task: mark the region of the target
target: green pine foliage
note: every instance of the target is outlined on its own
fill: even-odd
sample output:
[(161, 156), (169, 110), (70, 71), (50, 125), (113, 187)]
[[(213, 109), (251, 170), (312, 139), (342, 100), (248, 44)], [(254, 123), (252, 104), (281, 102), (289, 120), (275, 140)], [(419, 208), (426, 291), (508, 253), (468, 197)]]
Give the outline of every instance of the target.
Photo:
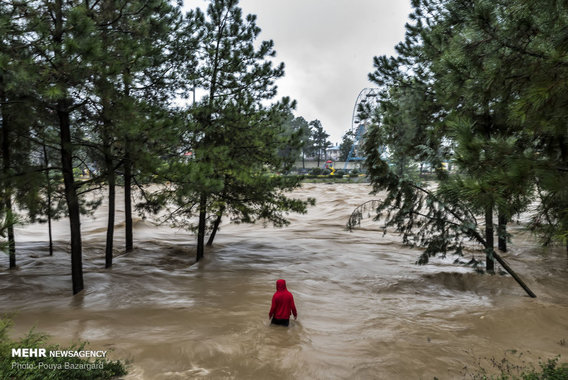
[[(173, 30), (180, 28), (181, 12), (167, 1), (155, 0), (120, 3), (110, 0), (92, 2), (74, 1), (67, 2), (15, 1), (2, 2), (0, 13), (5, 37), (0, 48), (0, 79), (2, 133), (1, 142), (10, 142), (2, 155), (2, 215), (9, 216), (10, 224), (3, 218), (2, 234), (6, 237), (8, 246), (13, 247), (12, 226), (16, 219), (9, 210), (15, 206), (26, 211), (29, 220), (50, 222), (64, 214), (70, 217), (72, 226), (79, 226), (79, 213), (90, 213), (102, 200), (86, 201), (85, 192), (117, 182), (129, 161), (128, 169), (144, 180), (152, 176), (164, 151), (169, 150), (178, 133), (170, 119), (177, 120), (176, 111), (168, 104), (181, 86), (173, 85), (181, 54), (175, 54), (178, 41)], [(80, 231), (72, 228), (72, 246), (74, 290), (79, 291), (82, 287)], [(10, 266), (15, 261), (10, 247)]]
[(16, 223), (21, 223), (23, 218), (16, 214), (16, 208), (24, 209), (28, 208), (35, 209), (38, 196), (38, 185), (41, 180), (41, 174), (31, 156), (33, 145), (29, 135), (33, 135), (32, 126), (36, 112), (28, 106), (33, 96), (31, 87), (34, 76), (32, 57), (27, 46), (25, 24), (18, 22), (20, 3), (13, 1), (8, 1), (0, 4), (0, 31), (3, 37), (0, 42), (0, 120), (1, 124), (0, 143), (1, 149), (0, 204), (0, 235), (7, 240), (1, 243), (10, 257), (10, 268), (16, 268), (16, 260), (14, 227)]
[(310, 142), (313, 148), (312, 149), (313, 153), (317, 159), (317, 166), (320, 167), (320, 161), (325, 161), (326, 157), (325, 156), (327, 148), (331, 146), (331, 142), (328, 140), (329, 136), (325, 131), (321, 122), (317, 119), (310, 122), (309, 125), (311, 129), (311, 140)]
[(346, 161), (348, 157), (354, 143), (354, 133), (351, 131), (347, 131), (342, 138), (342, 141), (340, 145), (340, 150), (339, 161)]
[[(271, 104), (266, 103), (276, 95), (275, 81), (284, 75), (284, 64), (273, 66), (270, 58), (275, 55), (272, 41), (256, 42), (260, 31), (254, 15), (243, 16), (236, 0), (217, 0), (210, 3), (205, 13), (199, 9), (191, 10), (186, 17), (186, 24), (182, 38), (196, 49), (196, 65), (182, 67), (186, 82), (206, 91), (207, 96), (188, 107), (185, 129), (181, 135), (181, 152), (192, 152), (190, 161), (173, 156), (164, 166), (160, 177), (172, 185), (150, 198), (146, 206), (157, 210), (164, 201), (171, 206), (166, 218), (170, 223), (198, 231), (197, 260), (202, 257), (206, 230), (211, 230), (214, 237), (224, 214), (228, 214), (233, 222), (252, 223), (261, 220), (278, 225), (286, 225), (285, 212), (305, 212), (307, 202), (287, 198), (285, 192), (299, 186), (299, 179), (294, 177), (279, 177), (273, 175), (291, 169), (292, 162), (282, 151), (300, 149), (301, 133), (287, 130), (294, 103), (286, 98)], [(200, 217), (196, 226), (188, 217), (196, 214)]]
[[(71, 254), (73, 293), (83, 290), (81, 215), (93, 211), (102, 201), (102, 197), (84, 196), (94, 190), (106, 188), (109, 207), (105, 266), (112, 265), (116, 187), (124, 185), (125, 200), (125, 250), (133, 249), (131, 190), (138, 190), (144, 200), (137, 206), (140, 212), (157, 212), (168, 207), (167, 222), (198, 232), (198, 251), (202, 255), (206, 231), (211, 231), (210, 244), (224, 216), (237, 223), (271, 223), (277, 226), (286, 225), (288, 212), (304, 212), (312, 200), (302, 201), (288, 197), (287, 192), (300, 185), (300, 177), (279, 175), (289, 172), (297, 156), (315, 153), (313, 136), (308, 122), (291, 114), (296, 103), (287, 98), (276, 99), (276, 81), (284, 75), (284, 64), (274, 64), (274, 42), (259, 40), (260, 31), (254, 15), (243, 15), (236, 0), (211, 0), (206, 11), (195, 9), (183, 16), (179, 7), (166, 0), (32, 1), (8, 0), (0, 3), (0, 69), (1, 171), (0, 244), (9, 254), (11, 267), (16, 267), (14, 225), (25, 221), (47, 222), (52, 246), (51, 222), (63, 216), (69, 217), (71, 229)], [(318, 149), (320, 157), (327, 142), (323, 127), (318, 126)], [(192, 104), (179, 104), (180, 97), (187, 101), (195, 89), (207, 93), (201, 100), (191, 96)]]
[(293, 144), (291, 149), (286, 148), (290, 150), (290, 156), (294, 161), (301, 156), (303, 168), (305, 168), (305, 158), (311, 154), (310, 137), (310, 127), (308, 122), (302, 117), (300, 116), (293, 118), (290, 123), (290, 127), (293, 135), (294, 136), (292, 142)]
[[(396, 46), (397, 57), (375, 57), (375, 71), (368, 77), (381, 87), (379, 107), (360, 111), (369, 113), (373, 121), (365, 143), (368, 170), (375, 191), (387, 190), (387, 198), (377, 208), (386, 225), (402, 232), (405, 243), (426, 247), (418, 262), (425, 263), (429, 257), (449, 252), (462, 253), (465, 242), (472, 240), (483, 245), (489, 262), (492, 258), (494, 218), (499, 215), (499, 239), (507, 239), (506, 224), (516, 214), (529, 211), (528, 206), (535, 198), (539, 200), (539, 208), (532, 211), (532, 228), (539, 233), (545, 243), (567, 242), (567, 171), (566, 82), (566, 36), (568, 10), (565, 4), (555, 1), (546, 1), (538, 5), (523, 1), (464, 1), (416, 0), (414, 4), (405, 40)], [(436, 171), (439, 183), (436, 189), (431, 189), (407, 175), (409, 168), (419, 163)], [(478, 223), (484, 217), (485, 223)]]

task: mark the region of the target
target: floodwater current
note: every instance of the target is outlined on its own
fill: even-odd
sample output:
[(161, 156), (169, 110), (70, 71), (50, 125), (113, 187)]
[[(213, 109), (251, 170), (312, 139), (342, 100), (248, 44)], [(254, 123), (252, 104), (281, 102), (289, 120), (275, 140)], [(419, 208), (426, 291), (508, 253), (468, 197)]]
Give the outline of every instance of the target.
[[(368, 184), (306, 184), (292, 194), (300, 198), (315, 197), (318, 203), (304, 215), (290, 215), (291, 225), (281, 228), (246, 225), (223, 224), (215, 242), (202, 261), (194, 266), (195, 239), (193, 234), (157, 224), (151, 219), (135, 219), (135, 250), (128, 254), (117, 251), (112, 269), (104, 270), (105, 205), (82, 221), (85, 290), (75, 297), (71, 293), (68, 225), (65, 219), (55, 224), (56, 253), (48, 257), (46, 225), (28, 225), (17, 229), (18, 270), (7, 271), (7, 256), (0, 272), (0, 313), (14, 312), (14, 336), (22, 335), (33, 326), (50, 335), (53, 342), (67, 345), (78, 340), (88, 340), (91, 349), (112, 349), (112, 358), (131, 360), (129, 379), (433, 379), (469, 378), (468, 372), (482, 362), (491, 370), (488, 359), (505, 357), (534, 363), (558, 355), (566, 362), (568, 331), (568, 261), (563, 248), (542, 249), (521, 223), (512, 225), (513, 238), (505, 258), (538, 296), (531, 300), (509, 275), (483, 275), (454, 262), (454, 258), (439, 259), (426, 266), (414, 265), (420, 251), (403, 246), (398, 235), (381, 233), (379, 224), (368, 220), (355, 232), (347, 232), (344, 227), (351, 212), (359, 204), (378, 197), (369, 195)], [(269, 325), (268, 314), (275, 281), (283, 277), (294, 295), (299, 315), (289, 328)], [(119, 208), (115, 246), (123, 247), (123, 214)]]

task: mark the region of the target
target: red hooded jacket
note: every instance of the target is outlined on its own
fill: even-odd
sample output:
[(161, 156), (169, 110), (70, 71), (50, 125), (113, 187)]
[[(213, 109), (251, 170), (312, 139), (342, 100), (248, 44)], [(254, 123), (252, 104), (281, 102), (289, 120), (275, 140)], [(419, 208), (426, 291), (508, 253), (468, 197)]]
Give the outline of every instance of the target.
[(289, 319), (291, 312), (297, 318), (297, 313), (296, 308), (294, 302), (293, 296), (286, 288), (286, 283), (284, 279), (279, 279), (276, 283), (276, 287), (277, 291), (273, 295), (271, 308), (269, 314), (269, 318), (273, 317), (277, 319)]

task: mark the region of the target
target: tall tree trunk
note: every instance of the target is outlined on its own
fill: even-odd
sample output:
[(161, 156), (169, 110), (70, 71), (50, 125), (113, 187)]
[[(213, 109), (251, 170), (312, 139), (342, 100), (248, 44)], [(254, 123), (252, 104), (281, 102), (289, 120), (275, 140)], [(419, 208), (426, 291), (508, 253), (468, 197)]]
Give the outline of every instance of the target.
[(500, 209), (498, 212), (498, 230), (497, 228), (498, 236), (498, 249), (503, 252), (507, 252), (507, 227), (508, 219), (504, 212)]
[(49, 162), (46, 145), (44, 140), (43, 148), (43, 152), (44, 156), (46, 182), (47, 200), (47, 208), (46, 210), (48, 226), (49, 246), (49, 255), (53, 257), (53, 248), (52, 225), (52, 210), (51, 206), (52, 200), (52, 193), (50, 173)]
[(493, 256), (494, 238), (493, 215), (493, 204), (491, 203), (486, 207), (485, 214), (485, 224), (486, 222), (485, 231), (485, 235), (486, 245), (485, 249), (486, 251), (486, 272), (494, 272), (494, 263)]
[(16, 246), (14, 230), (14, 216), (12, 210), (11, 195), (9, 189), (7, 192), (8, 194), (5, 200), (6, 214), (6, 219), (8, 226), (7, 225), (8, 238), (9, 260), (9, 269), (16, 269)]
[[(219, 72), (220, 58), (220, 46), (226, 24), (222, 23), (219, 27), (215, 49), (213, 69), (211, 76), (211, 82), (209, 90), (208, 111), (209, 113), (207, 126), (211, 124), (213, 120), (212, 116), (214, 111), (212, 102), (215, 97)], [(197, 242), (196, 262), (200, 261), (204, 256), (205, 236), (207, 218), (207, 193), (203, 190), (200, 195), (199, 212), (199, 218)], [(208, 147), (210, 141), (212, 141), (211, 137), (208, 131), (202, 139), (203, 146)], [(205, 162), (207, 162), (209, 158), (205, 157)]]
[(106, 240), (105, 259), (105, 268), (109, 268), (112, 266), (113, 256), (113, 243), (114, 235), (115, 213), (115, 175), (113, 167), (113, 162), (110, 153), (106, 153), (106, 159), (105, 159), (108, 172), (107, 176), (108, 186), (108, 216)]
[(4, 179), (3, 188), (4, 186), (3, 196), (4, 200), (3, 205), (8, 238), (9, 268), (14, 270), (16, 267), (16, 250), (14, 230), (14, 218), (12, 206), (12, 194), (11, 175), (10, 171), (11, 165), (10, 134), (10, 118), (6, 109), (6, 95), (3, 86), (3, 78), (0, 74), (0, 97), (2, 124), (2, 156), (3, 158), (2, 173)]
[[(131, 194), (132, 184), (132, 163), (130, 154), (131, 148), (129, 135), (126, 133), (125, 140), (124, 173), (124, 183), (125, 233), (125, 251), (129, 252), (133, 250), (133, 232), (132, 209), (132, 198)], [(124, 93), (125, 97), (130, 98), (131, 77), (130, 69), (126, 68), (123, 74)]]
[(132, 178), (132, 164), (128, 150), (128, 141), (127, 144), (127, 150), (124, 161), (124, 191), (125, 213), (125, 249), (127, 253), (133, 250), (133, 232), (132, 209), (132, 198), (131, 194)]
[[(70, 117), (69, 107), (72, 102), (67, 98), (62, 98), (57, 101), (56, 108), (60, 131), (61, 161), (65, 195), (69, 216), (71, 239), (71, 261), (73, 294), (76, 294), (83, 290), (82, 253), (82, 245), (80, 225), (80, 209), (76, 186), (73, 174), (73, 151), (71, 138)], [(61, 69), (61, 65), (64, 27), (63, 26), (63, 0), (55, 0), (55, 30), (53, 35), (53, 39), (55, 56), (53, 61), (56, 66), (56, 70)], [(67, 89), (65, 81), (61, 79), (58, 84)]]
[(215, 237), (222, 219), (223, 213), (225, 209), (224, 205), (219, 211), (216, 219), (213, 226), (213, 229), (206, 245), (209, 247), (211, 247), (213, 243)]
[(12, 191), (8, 173), (9, 169), (9, 164), (6, 164), (6, 160), (9, 160), (9, 156), (5, 156), (8, 151), (6, 146), (3, 146), (3, 151), (5, 163), (4, 164), (5, 183), (4, 194), (4, 204), (5, 220), (7, 231), (8, 242), (9, 264), (10, 269), (16, 269), (16, 247), (14, 229), (14, 216), (12, 206)]
[(71, 140), (70, 121), (70, 117), (66, 101), (60, 100), (58, 103), (57, 114), (59, 119), (60, 129), (61, 157), (62, 169), (64, 182), (65, 196), (69, 214), (71, 237), (71, 262), (72, 272), (73, 294), (76, 294), (83, 290), (82, 253), (82, 247), (80, 223), (80, 212), (79, 201), (73, 174), (73, 153)]
[(115, 185), (114, 174), (110, 174), (108, 177), (109, 184), (108, 195), (108, 214), (107, 233), (106, 238), (105, 261), (105, 268), (109, 268), (112, 266), (113, 256), (113, 243), (114, 233), (115, 211)]
[(204, 245), (206, 225), (206, 220), (207, 198), (207, 194), (204, 192), (202, 192), (200, 197), (199, 214), (198, 237), (197, 246), (196, 261), (201, 260), (204, 256)]
[[(112, 134), (113, 130), (113, 125), (111, 113), (112, 105), (110, 90), (112, 86), (103, 72), (101, 76), (97, 81), (98, 86), (101, 93), (102, 115), (102, 134), (103, 150), (108, 190), (108, 208), (106, 237), (105, 254), (105, 269), (112, 268), (113, 260), (114, 235), (116, 200), (115, 191), (116, 193), (116, 177), (112, 152), (113, 138)], [(106, 0), (101, 3), (101, 15), (108, 20), (113, 19), (114, 8), (112, 0)], [(103, 46), (109, 46), (110, 42), (109, 29), (103, 29), (101, 35)]]

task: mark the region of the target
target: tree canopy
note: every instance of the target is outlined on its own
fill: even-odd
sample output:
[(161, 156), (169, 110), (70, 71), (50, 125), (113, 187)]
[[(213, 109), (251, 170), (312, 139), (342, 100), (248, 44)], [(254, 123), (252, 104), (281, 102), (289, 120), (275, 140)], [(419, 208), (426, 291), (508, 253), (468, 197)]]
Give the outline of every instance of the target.
[[(367, 164), (374, 191), (387, 190), (387, 198), (375, 206), (387, 224), (402, 232), (406, 243), (426, 247), (418, 262), (425, 263), (429, 257), (450, 252), (461, 254), (467, 241), (472, 240), (483, 245), (487, 255), (486, 270), (493, 271), (493, 259), (501, 259), (493, 249), (494, 223), (498, 226), (499, 249), (506, 250), (506, 225), (516, 213), (530, 212), (532, 229), (539, 233), (545, 243), (567, 242), (568, 221), (567, 184), (567, 120), (564, 91), (566, 74), (568, 9), (560, 1), (544, 1), (537, 5), (524, 1), (468, 1), (414, 0), (405, 40), (397, 45), (395, 57), (380, 56), (374, 59), (375, 71), (369, 75), (370, 80), (382, 87), (380, 106), (373, 111), (373, 124), (368, 133), (366, 143)], [(426, 165), (437, 174), (438, 186), (433, 190), (407, 171), (417, 164)], [(535, 211), (527, 207), (536, 197), (539, 205)], [(387, 147), (388, 157), (380, 155), (380, 147)]]
[[(173, 206), (167, 221), (197, 231), (197, 259), (203, 258), (205, 233), (211, 231), (210, 244), (224, 216), (235, 222), (253, 223), (261, 221), (279, 226), (287, 224), (286, 213), (303, 212), (312, 200), (302, 201), (288, 197), (285, 192), (299, 186), (299, 178), (279, 175), (289, 170), (292, 163), (290, 151), (297, 156), (304, 145), (305, 128), (291, 126), (295, 102), (285, 97), (274, 101), (277, 91), (275, 82), (284, 75), (284, 64), (273, 64), (275, 53), (273, 41), (258, 41), (260, 31), (254, 15), (243, 15), (237, 0), (210, 0), (206, 11), (195, 9), (182, 16), (181, 7), (166, 0), (32, 1), (8, 0), (0, 3), (0, 53), (1, 187), (0, 226), (3, 248), (9, 255), (11, 269), (16, 267), (14, 224), (30, 220), (49, 222), (64, 213), (70, 221), (73, 293), (83, 290), (81, 214), (100, 204), (101, 197), (87, 197), (85, 193), (102, 188), (107, 189), (108, 213), (105, 267), (113, 265), (116, 187), (123, 184), (125, 197), (125, 251), (133, 249), (131, 190), (137, 190), (143, 201), (138, 203), (140, 213)], [(188, 102), (188, 95), (196, 89), (206, 92), (204, 99)]]

